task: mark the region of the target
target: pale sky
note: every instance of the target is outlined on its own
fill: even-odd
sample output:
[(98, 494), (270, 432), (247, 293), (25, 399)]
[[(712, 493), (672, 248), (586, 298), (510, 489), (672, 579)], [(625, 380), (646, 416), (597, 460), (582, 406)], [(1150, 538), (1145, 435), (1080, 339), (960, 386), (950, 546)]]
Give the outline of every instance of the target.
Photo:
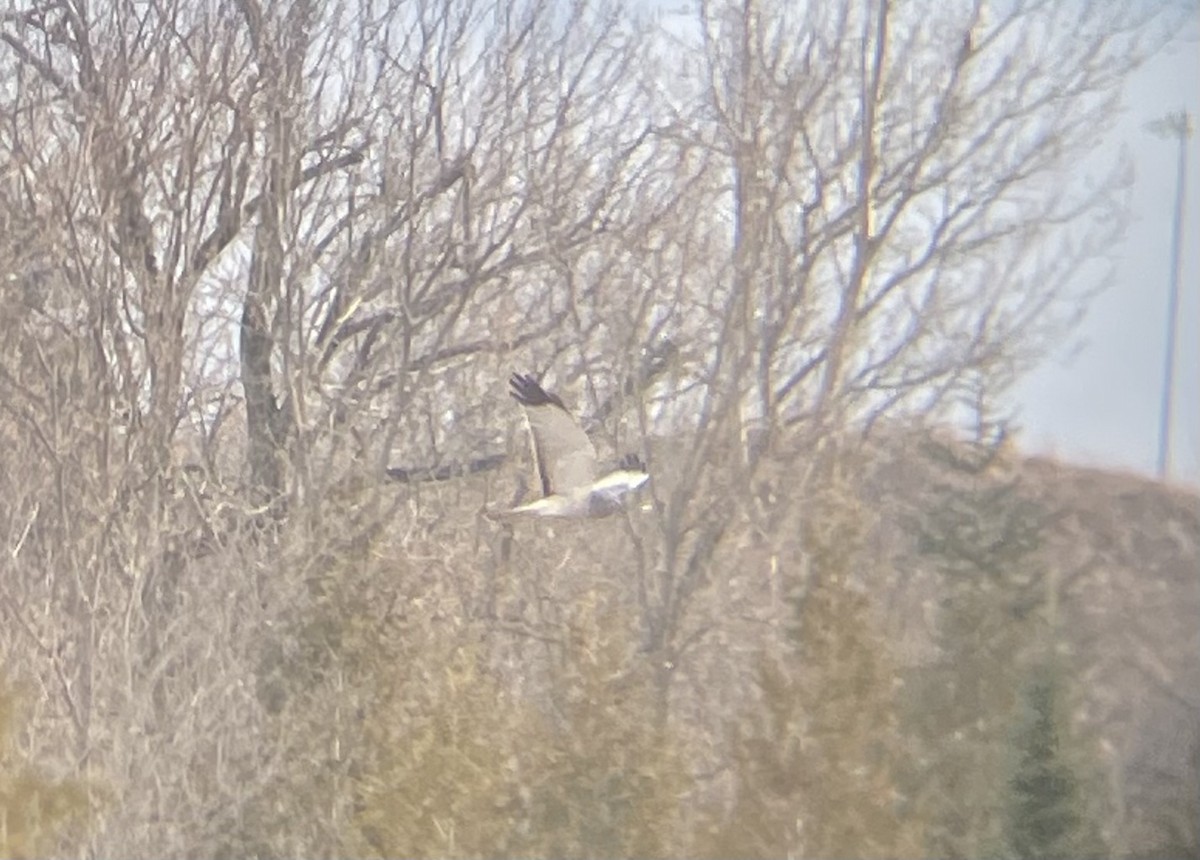
[[(1175, 203), (1178, 143), (1150, 134), (1145, 124), (1185, 108), (1191, 114), (1195, 132), (1189, 144), (1182, 250), (1180, 324), (1177, 331), (1174, 410), (1170, 480), (1200, 488), (1200, 55), (1200, 2), (1181, 0), (1193, 13), (1177, 42), (1150, 60), (1125, 86), (1123, 116), (1081, 168), (1097, 174), (1114, 162), (1123, 147), (1133, 159), (1134, 177), (1130, 203), (1132, 219), (1122, 246), (1114, 250), (1119, 264), (1112, 288), (1092, 300), (1086, 317), (1058, 355), (1051, 356), (1013, 390), (1010, 401), (1019, 431), (1016, 444), (1024, 453), (1051, 455), (1070, 462), (1152, 475), (1156, 474), (1171, 257), (1171, 234)], [(645, 0), (668, 8), (670, 0)]]
[[(1122, 119), (1100, 149), (1114, 158), (1123, 145), (1133, 157), (1135, 173), (1131, 204), (1133, 221), (1118, 252), (1118, 268), (1113, 288), (1094, 299), (1073, 343), (1020, 384), (1013, 394), (1020, 428), (1019, 447), (1026, 453), (1052, 454), (1067, 461), (1154, 474), (1157, 460), (1159, 419), (1165, 352), (1167, 305), (1170, 281), (1171, 237), (1176, 188), (1178, 143), (1158, 138), (1144, 128), (1148, 122), (1185, 108), (1191, 114), (1193, 127), (1200, 133), (1200, 46), (1194, 36), (1200, 32), (1200, 7), (1196, 5), (1188, 37), (1156, 57), (1131, 79), (1126, 89)], [(1177, 340), (1171, 480), (1200, 487), (1200, 134), (1194, 133), (1188, 147), (1183, 239), (1180, 317)]]

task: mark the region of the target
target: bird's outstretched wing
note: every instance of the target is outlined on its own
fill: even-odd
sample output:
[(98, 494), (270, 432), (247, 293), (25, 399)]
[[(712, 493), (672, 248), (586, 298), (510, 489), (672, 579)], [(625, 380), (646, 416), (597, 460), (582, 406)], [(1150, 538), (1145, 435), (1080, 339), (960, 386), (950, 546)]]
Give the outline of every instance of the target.
[(513, 374), (510, 380), (511, 394), (524, 409), (532, 438), (535, 463), (543, 495), (566, 494), (593, 483), (596, 477), (597, 461), (595, 449), (586, 434), (567, 411), (561, 399), (545, 391), (531, 375)]

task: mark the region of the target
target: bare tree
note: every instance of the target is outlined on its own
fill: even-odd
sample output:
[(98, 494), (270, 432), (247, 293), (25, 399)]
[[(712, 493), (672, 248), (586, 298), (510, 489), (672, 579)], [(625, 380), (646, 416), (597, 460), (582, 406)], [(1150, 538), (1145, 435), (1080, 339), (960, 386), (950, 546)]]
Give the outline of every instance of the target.
[[(111, 788), (124, 802), (102, 814), (87, 849), (97, 854), (194, 853), (279, 807), (274, 790), (315, 760), (324, 768), (305, 809), (262, 837), (262, 853), (337, 853), (365, 738), (360, 721), (391, 658), (422, 667), (469, 641), (502, 687), (551, 711), (566, 696), (552, 688), (581, 605), (635, 628), (622, 658), (653, 675), (655, 727), (714, 727), (721, 715), (704, 711), (704, 683), (736, 674), (741, 636), (772, 636), (787, 590), (807, 577), (806, 543), (794, 526), (827, 450), (883, 420), (950, 415), (962, 393), (1004, 386), (1078, 312), (1078, 269), (1120, 226), (1108, 177), (1089, 189), (1060, 171), (1109, 119), (1119, 80), (1155, 42), (1155, 12), (1026, 3), (936, 15), (921, 6), (702, 1), (670, 38), (614, 5), (460, 0), (214, 1), (209, 3), (48, 0), (0, 12), (0, 263), (6, 312), (0, 361), (3, 654), (42, 692), (30, 749)], [(582, 411), (602, 449), (642, 448), (654, 471), (652, 508), (589, 531), (491, 533), (472, 516), (493, 492), (489, 474), (435, 484), (388, 484), (383, 477), (445, 476), (499, 464), (516, 449), (516, 413), (499, 394), (511, 369), (540, 372)], [(751, 606), (766, 581), (772, 612)]]
[[(1003, 388), (1062, 334), (1108, 275), (1104, 254), (1120, 230), (1123, 165), (1098, 178), (1070, 174), (1070, 159), (1088, 151), (1114, 116), (1121, 81), (1163, 38), (1161, 8), (1118, 11), (1101, 4), (1067, 10), (1042, 4), (975, 5), (954, 16), (887, 4), (788, 5), (714, 2), (698, 3), (695, 21), (682, 28), (689, 97), (679, 98), (672, 138), (704, 163), (708, 178), (690, 185), (699, 198), (689, 211), (720, 217), (675, 233), (676, 249), (700, 235), (710, 257), (687, 274), (688, 295), (670, 309), (693, 345), (686, 372), (700, 387), (681, 386), (680, 402), (699, 405), (682, 424), (696, 437), (675, 504), (712, 497), (696, 490), (719, 443), (743, 447), (744, 455), (729, 488), (745, 493), (761, 453), (781, 434), (811, 443), (838, 428), (869, 428), (880, 418), (949, 416), (987, 378), (989, 389)], [(674, 514), (667, 533), (689, 530), (693, 515)], [(748, 426), (758, 442), (745, 446)]]
[[(67, 749), (77, 770), (124, 797), (91, 837), (95, 853), (145, 853), (200, 844), (239, 801), (280, 772), (285, 741), (263, 751), (253, 741), (271, 718), (261, 681), (270, 626), (311, 600), (330, 562), (377, 536), (396, 504), (375, 490), (354, 498), (355, 518), (325, 519), (345, 474), (381, 472), (396, 448), (422, 463), (494, 440), (495, 430), (477, 419), (484, 387), (463, 365), (525, 349), (541, 363), (590, 338), (612, 319), (599, 295), (608, 270), (601, 248), (616, 248), (673, 201), (653, 185), (656, 158), (635, 69), (641, 37), (625, 18), (607, 7), (563, 13), (552, 3), (282, 4), (242, 2), (142, 6), (118, 3), (53, 2), (6, 12), (0, 22), (0, 62), (13, 85), (2, 94), (3, 193), (12, 203), (4, 251), (7, 339), (3, 376), (7, 459), (5, 649), (47, 695), (33, 750)], [(219, 448), (245, 460), (217, 475)], [(188, 821), (153, 809), (203, 809)], [(228, 429), (240, 414), (246, 422), (243, 441)], [(266, 522), (279, 541), (259, 539)]]

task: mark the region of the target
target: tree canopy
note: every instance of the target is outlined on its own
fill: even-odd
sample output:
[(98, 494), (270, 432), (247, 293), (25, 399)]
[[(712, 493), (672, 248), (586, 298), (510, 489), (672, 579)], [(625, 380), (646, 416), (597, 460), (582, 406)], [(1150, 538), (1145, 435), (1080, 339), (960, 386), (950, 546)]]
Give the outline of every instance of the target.
[[(745, 745), (793, 733), (818, 746), (795, 761), (867, 770), (838, 785), (869, 809), (903, 809), (902, 754), (889, 745), (868, 763), (840, 752), (879, 726), (899, 734), (898, 666), (883, 625), (894, 558), (822, 545), (806, 514), (830, 494), (867, 505), (870, 488), (837, 482), (868, 462), (867, 442), (903, 427), (978, 420), (1069, 328), (1110, 272), (1106, 255), (1121, 232), (1127, 164), (1093, 156), (1128, 75), (1171, 38), (1180, 11), (1169, 3), (935, 2), (696, 0), (683, 6), (542, 0), (43, 0), (11, 0), (0, 12), (0, 389), (0, 655), (37, 704), (19, 744), (27, 759), (111, 794), (84, 829), (43, 850), (104, 856), (390, 854), (670, 854), (737, 805), (735, 784), (753, 772)], [(636, 450), (651, 466), (644, 506), (597, 525), (499, 528), (477, 514), (507, 498), (527, 456), (503, 385), (512, 370), (543, 375), (582, 416), (603, 457)], [(839, 666), (865, 687), (776, 733), (730, 732), (731, 703), (781, 701), (796, 709), (841, 683)], [(812, 612), (840, 622), (792, 637), (796, 589), (812, 587)], [(918, 830), (900, 828), (881, 840), (914, 854)], [(806, 648), (820, 657), (803, 670), (789, 662)]]

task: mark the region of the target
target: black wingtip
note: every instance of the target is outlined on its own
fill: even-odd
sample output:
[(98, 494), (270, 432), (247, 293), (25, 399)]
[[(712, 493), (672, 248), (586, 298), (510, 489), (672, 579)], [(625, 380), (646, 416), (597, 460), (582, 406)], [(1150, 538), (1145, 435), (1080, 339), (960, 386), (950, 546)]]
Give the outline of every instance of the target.
[(649, 472), (643, 460), (636, 454), (632, 453), (628, 453), (619, 461), (619, 467), (621, 470), (645, 473)]
[(565, 411), (566, 407), (561, 399), (557, 396), (544, 390), (536, 379), (531, 375), (525, 375), (513, 373), (509, 381), (512, 397), (523, 406), (534, 407), (548, 405), (553, 405)]

